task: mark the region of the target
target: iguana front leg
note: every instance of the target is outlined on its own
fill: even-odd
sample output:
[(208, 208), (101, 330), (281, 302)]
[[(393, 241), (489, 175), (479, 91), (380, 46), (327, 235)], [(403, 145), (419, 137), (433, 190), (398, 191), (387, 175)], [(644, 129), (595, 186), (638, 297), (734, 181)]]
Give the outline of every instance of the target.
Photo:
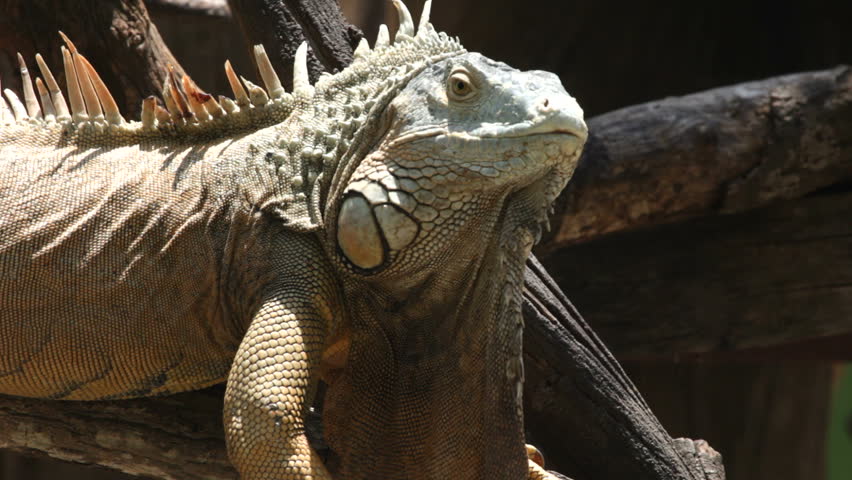
[(276, 253), (285, 256), (278, 269), (280, 280), (265, 289), (267, 293), (253, 317), (236, 355), (228, 380), (225, 398), (224, 419), (229, 456), (244, 480), (309, 480), (332, 479), (320, 458), (310, 446), (305, 433), (303, 418), (313, 399), (318, 380), (320, 358), (328, 335), (333, 329), (335, 304), (334, 284), (321, 261), (322, 255), (314, 249), (304, 251), (294, 247), (296, 242), (290, 241)]

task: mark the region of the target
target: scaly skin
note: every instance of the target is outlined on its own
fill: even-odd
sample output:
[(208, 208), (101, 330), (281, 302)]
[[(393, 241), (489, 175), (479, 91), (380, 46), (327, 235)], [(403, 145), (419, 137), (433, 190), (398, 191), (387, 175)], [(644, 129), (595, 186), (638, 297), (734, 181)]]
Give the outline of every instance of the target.
[[(76, 400), (128, 398), (196, 389), (227, 380), (224, 419), (230, 457), (244, 479), (545, 479), (551, 476), (526, 457), (523, 431), (520, 297), (524, 264), (549, 206), (570, 177), (587, 133), (580, 109), (552, 73), (519, 71), (469, 52), (422, 21), (417, 35), (403, 6), (400, 33), (393, 44), (380, 38), (374, 51), (360, 47), (353, 65), (310, 86), (298, 67), (294, 93), (283, 93), (266, 77), (268, 92), (249, 86), (253, 107), (245, 101), (220, 118), (208, 118), (202, 109), (189, 121), (175, 89), (166, 95), (173, 113), (141, 124), (118, 122), (102, 96), (106, 120), (90, 107), (98, 101), (72, 101), (72, 118), (8, 120), (0, 137), (0, 394)], [(302, 421), (321, 377), (329, 384), (324, 413), (326, 436), (335, 458), (328, 469), (308, 444)], [(187, 98), (207, 99), (184, 81)]]

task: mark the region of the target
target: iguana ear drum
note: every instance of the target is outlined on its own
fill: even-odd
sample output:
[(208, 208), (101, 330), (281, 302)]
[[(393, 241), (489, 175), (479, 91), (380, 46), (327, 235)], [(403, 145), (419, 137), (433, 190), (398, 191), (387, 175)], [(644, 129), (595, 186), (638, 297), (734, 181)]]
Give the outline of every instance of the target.
[(388, 203), (376, 206), (373, 210), (384, 238), (389, 246), (391, 250), (400, 250), (409, 245), (414, 239), (418, 232), (418, 224), (401, 209), (395, 205)]
[(387, 260), (389, 251), (400, 251), (414, 241), (419, 231), (418, 224), (401, 208), (391, 203), (383, 203), (373, 206), (363, 195), (350, 193), (343, 201), (337, 221), (337, 242), (344, 256), (356, 267), (366, 270), (377, 269)]
[(337, 241), (340, 248), (348, 260), (357, 267), (364, 269), (373, 269), (380, 266), (384, 262), (385, 254), (385, 247), (370, 205), (365, 198), (359, 195), (352, 195), (345, 198), (340, 210), (337, 223)]

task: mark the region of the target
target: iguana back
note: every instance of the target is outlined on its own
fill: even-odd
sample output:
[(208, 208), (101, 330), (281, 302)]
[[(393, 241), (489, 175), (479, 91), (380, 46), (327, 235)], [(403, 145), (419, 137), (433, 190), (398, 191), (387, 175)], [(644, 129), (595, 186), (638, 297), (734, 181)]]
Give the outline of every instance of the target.
[[(0, 312), (0, 391), (11, 394), (66, 399), (99, 399), (148, 395), (202, 387), (225, 380), (242, 333), (231, 317), (221, 284), (228, 224), (232, 219), (233, 196), (204, 184), (205, 170), (215, 168), (197, 152), (222, 150), (225, 140), (170, 146), (157, 135), (68, 132), (57, 139), (58, 128), (26, 125), (7, 128), (0, 140), (0, 209), (2, 221), (0, 236)], [(32, 139), (23, 145), (20, 138)]]

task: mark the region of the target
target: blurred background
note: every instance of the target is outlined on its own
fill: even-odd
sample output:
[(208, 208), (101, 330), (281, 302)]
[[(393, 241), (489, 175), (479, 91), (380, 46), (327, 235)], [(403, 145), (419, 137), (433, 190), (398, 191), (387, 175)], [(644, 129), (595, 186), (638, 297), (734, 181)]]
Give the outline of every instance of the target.
[[(852, 63), (852, 2), (819, 0), (804, 2), (757, 0), (725, 0), (694, 2), (663, 0), (646, 2), (594, 1), (435, 0), (432, 21), (441, 30), (460, 38), (465, 47), (521, 69), (538, 69), (556, 72), (590, 117), (639, 103), (758, 79)], [(724, 456), (729, 480), (852, 480), (852, 366), (852, 335), (808, 339), (798, 343), (738, 352), (717, 351), (691, 355), (673, 352), (650, 356), (633, 354), (629, 343), (642, 340), (620, 338), (617, 329), (601, 327), (600, 332), (672, 437), (704, 438)], [(149, 0), (147, 6), (167, 45), (198, 85), (214, 93), (229, 93), (221, 65), (229, 57), (239, 72), (254, 72), (244, 41), (223, 0)], [(573, 303), (594, 328), (611, 300), (593, 282), (608, 267), (620, 273), (627, 284), (646, 273), (612, 266), (611, 251), (650, 238), (662, 238), (661, 250), (676, 240), (683, 255), (701, 255), (701, 245), (690, 245), (689, 223), (587, 240), (559, 258), (560, 272), (545, 263)], [(0, 452), (0, 480), (78, 479), (113, 480), (132, 478), (107, 470)], [(341, 7), (348, 21), (361, 28), (372, 45), (380, 22), (396, 28), (396, 15), (389, 2), (378, 0), (341, 0)], [(803, 289), (790, 289), (790, 296), (811, 295), (803, 302), (819, 309), (824, 288), (846, 302), (834, 303), (839, 320), (852, 324), (852, 272), (832, 272), (845, 281), (827, 286), (811, 280)], [(700, 288), (707, 275), (725, 275), (697, 261), (681, 262), (667, 289), (676, 297), (679, 289)], [(766, 272), (738, 272), (769, 280), (729, 294), (761, 301), (762, 289), (787, 288)], [(848, 227), (832, 251), (814, 246), (810, 256), (845, 255), (843, 266), (852, 258), (852, 231)], [(708, 308), (727, 309), (725, 298), (681, 312), (685, 322)], [(643, 301), (631, 314), (637, 318), (658, 315)], [(15, 62), (2, 56), (0, 66), (5, 81)], [(841, 179), (831, 192), (851, 192), (850, 179)], [(422, 0), (406, 2), (417, 19), (422, 6)], [(669, 299), (662, 294), (656, 300), (664, 310)], [(774, 322), (780, 320), (768, 317), (754, 322)], [(654, 249), (645, 252), (653, 263)], [(783, 248), (769, 243), (762, 248)], [(650, 294), (637, 288), (636, 295)], [(629, 314), (620, 321), (632, 322)]]

